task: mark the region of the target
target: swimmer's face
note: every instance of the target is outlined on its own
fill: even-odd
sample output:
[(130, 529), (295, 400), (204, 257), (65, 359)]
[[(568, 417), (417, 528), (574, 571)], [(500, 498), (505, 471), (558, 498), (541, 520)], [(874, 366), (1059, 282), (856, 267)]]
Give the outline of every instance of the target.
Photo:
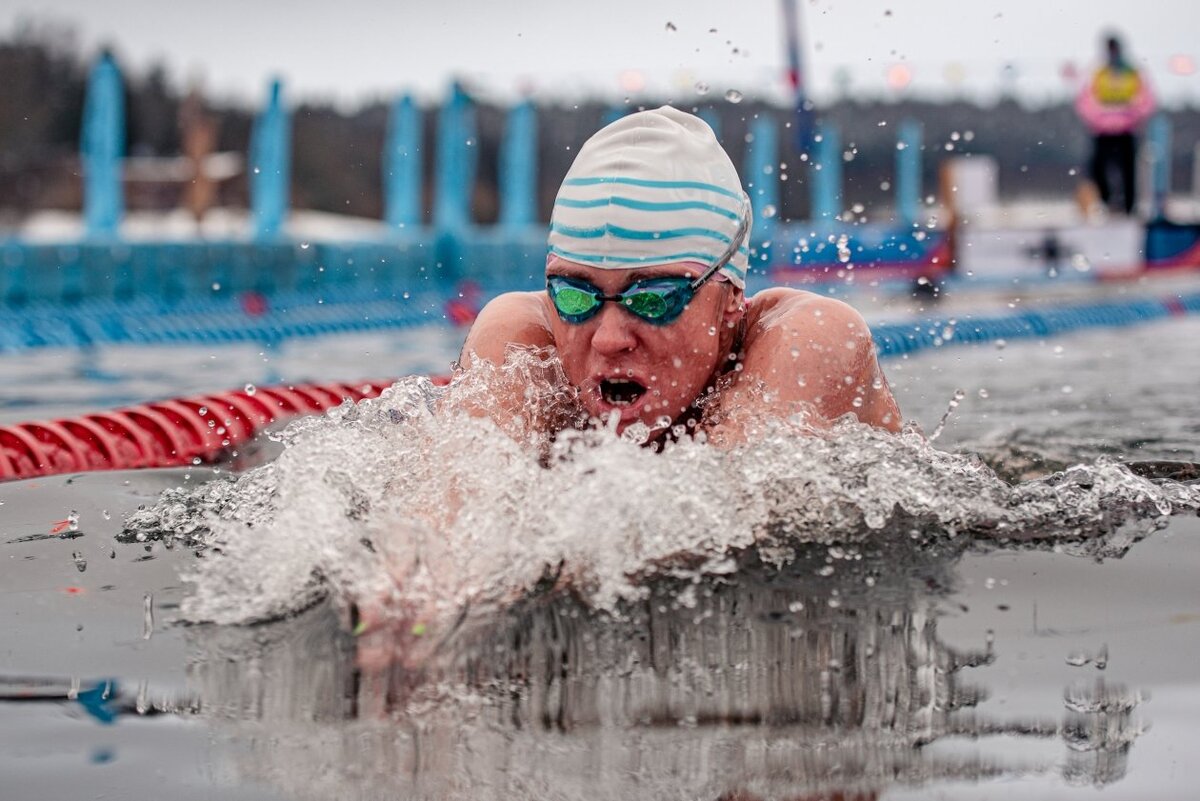
[[(647, 322), (613, 302), (604, 303), (595, 315), (577, 324), (563, 320), (546, 297), (555, 345), (569, 381), (580, 390), (585, 409), (594, 418), (607, 423), (616, 412), (619, 432), (638, 420), (658, 432), (680, 417), (709, 385), (726, 359), (742, 309), (742, 292), (727, 282), (711, 280), (702, 285), (679, 316), (666, 325)], [(589, 282), (606, 295), (618, 295), (636, 281), (670, 276), (696, 278), (703, 266), (691, 262), (627, 270), (612, 270), (585, 266), (551, 256), (547, 263), (547, 277), (562, 276)]]

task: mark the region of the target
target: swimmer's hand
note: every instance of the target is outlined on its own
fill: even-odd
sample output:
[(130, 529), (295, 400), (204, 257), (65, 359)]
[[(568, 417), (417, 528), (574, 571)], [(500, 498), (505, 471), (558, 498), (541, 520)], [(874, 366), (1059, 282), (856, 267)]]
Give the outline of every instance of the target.
[(356, 699), (359, 716), (366, 719), (384, 719), (405, 705), (414, 690), (423, 683), (426, 666), (454, 632), (453, 620), (447, 621), (434, 614), (432, 607), (424, 609), (399, 605), (388, 598), (364, 599), (348, 608), (348, 615), (343, 624), (355, 639), (355, 666), (358, 678)]

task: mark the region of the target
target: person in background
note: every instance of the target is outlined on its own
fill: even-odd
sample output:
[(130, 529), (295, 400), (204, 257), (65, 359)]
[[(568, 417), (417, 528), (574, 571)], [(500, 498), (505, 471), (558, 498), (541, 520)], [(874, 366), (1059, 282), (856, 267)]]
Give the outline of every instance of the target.
[[(1106, 60), (1084, 85), (1076, 100), (1076, 111), (1094, 136), (1090, 173), (1103, 203), (1111, 210), (1132, 214), (1135, 198), (1137, 129), (1154, 112), (1155, 100), (1147, 80), (1125, 57), (1120, 40), (1114, 34), (1105, 38)], [(1115, 166), (1120, 177), (1120, 205), (1110, 185), (1110, 173)]]

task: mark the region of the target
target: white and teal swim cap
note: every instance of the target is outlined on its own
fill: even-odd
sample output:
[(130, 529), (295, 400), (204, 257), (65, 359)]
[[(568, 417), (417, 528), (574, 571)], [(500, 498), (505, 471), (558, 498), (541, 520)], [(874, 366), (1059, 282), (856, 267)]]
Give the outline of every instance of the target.
[[(548, 243), (549, 253), (579, 264), (606, 269), (624, 269), (689, 261), (712, 267), (726, 254), (737, 235), (744, 214), (749, 226), (750, 206), (736, 170), (709, 126), (700, 118), (668, 106), (624, 116), (595, 133), (580, 150), (560, 188), (553, 209)], [(748, 265), (748, 227), (731, 258), (720, 270), (738, 287), (744, 287)]]

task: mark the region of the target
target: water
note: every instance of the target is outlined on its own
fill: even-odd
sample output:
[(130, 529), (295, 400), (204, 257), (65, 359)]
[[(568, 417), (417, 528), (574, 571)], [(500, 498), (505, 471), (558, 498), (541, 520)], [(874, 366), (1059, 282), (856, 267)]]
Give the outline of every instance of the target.
[[(931, 352), (886, 366), (906, 416), (932, 432), (960, 388), (964, 392), (933, 449), (915, 430), (895, 439), (844, 423), (836, 441), (778, 429), (731, 453), (686, 443), (658, 455), (595, 433), (525, 448), (483, 422), (447, 424), (427, 411), (432, 402), (464, 407), (478, 398), (469, 382), (443, 396), (418, 380), (403, 384), (383, 399), (290, 428), (274, 463), (209, 485), (207, 469), (49, 479), (0, 487), (5, 604), (0, 676), (28, 696), (42, 679), (43, 703), (0, 703), (0, 772), (24, 799), (94, 794), (254, 798), (685, 798), (813, 796), (838, 792), (893, 798), (1069, 797), (1102, 785), (1129, 796), (1190, 798), (1200, 695), (1193, 668), (1200, 655), (1200, 601), (1192, 581), (1200, 562), (1196, 485), (1135, 477), (1116, 460), (1197, 460), (1195, 321), (1188, 320), (1111, 333)], [(546, 414), (571, 407), (540, 367), (520, 379)], [(81, 697), (113, 678), (111, 726), (66, 697), (76, 678)], [(43, 536), (75, 509), (78, 537)]]

